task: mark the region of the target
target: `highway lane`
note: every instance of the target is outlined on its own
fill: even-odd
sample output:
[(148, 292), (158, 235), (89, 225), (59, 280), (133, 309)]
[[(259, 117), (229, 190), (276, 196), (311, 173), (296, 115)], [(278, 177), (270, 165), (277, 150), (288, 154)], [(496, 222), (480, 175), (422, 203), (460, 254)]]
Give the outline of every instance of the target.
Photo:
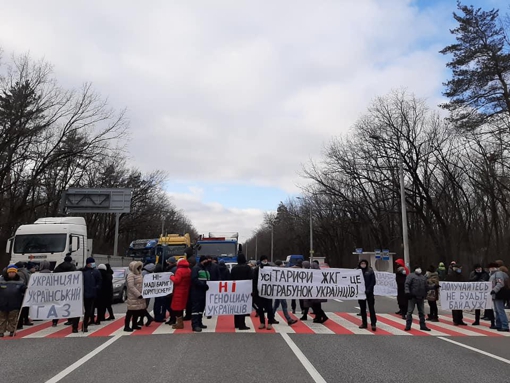
[[(135, 381), (167, 382), (176, 377), (188, 382), (298, 382), (425, 382), (478, 382), (492, 380), (504, 382), (510, 380), (510, 350), (508, 339), (487, 336), (441, 337), (416, 334), (412, 336), (322, 335), (318, 334), (203, 333), (199, 334), (165, 334), (142, 336), (18, 339), (5, 340), (0, 343), (0, 362), (3, 369), (2, 376), (16, 376), (16, 380), (34, 382), (71, 382), (75, 383), (105, 381), (116, 383)], [(356, 313), (357, 301), (331, 302), (324, 305), (326, 311)], [(378, 297), (376, 307), (380, 313), (392, 314), (396, 308), (395, 299)], [(115, 313), (125, 313), (125, 304), (115, 304)]]

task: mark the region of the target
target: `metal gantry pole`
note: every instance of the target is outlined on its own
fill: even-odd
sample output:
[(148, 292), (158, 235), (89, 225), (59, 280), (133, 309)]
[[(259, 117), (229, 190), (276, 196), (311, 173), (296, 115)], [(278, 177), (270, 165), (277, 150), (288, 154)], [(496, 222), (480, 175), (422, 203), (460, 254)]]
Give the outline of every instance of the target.
[(273, 262), (273, 247), (274, 243), (273, 241), (274, 233), (274, 227), (272, 224), (271, 229), (271, 262)]
[(408, 239), (408, 230), (407, 215), (406, 200), (405, 191), (404, 176), (403, 163), (403, 159), (404, 158), (400, 157), (399, 167), (400, 185), (401, 199), (402, 221), (402, 230), (404, 250), (404, 261), (407, 267), (410, 268), (409, 246)]
[(314, 249), (313, 248), (313, 227), (312, 212), (312, 208), (310, 204), (310, 262), (313, 262)]

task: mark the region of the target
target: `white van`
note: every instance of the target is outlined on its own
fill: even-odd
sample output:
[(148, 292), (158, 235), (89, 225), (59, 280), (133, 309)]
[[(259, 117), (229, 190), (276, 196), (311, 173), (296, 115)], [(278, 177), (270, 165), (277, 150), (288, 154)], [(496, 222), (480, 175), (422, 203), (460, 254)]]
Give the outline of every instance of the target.
[(87, 231), (85, 219), (82, 217), (49, 217), (39, 219), (33, 224), (22, 225), (16, 231), (15, 236), (9, 239), (6, 248), (6, 252), (11, 255), (11, 263), (16, 263), (20, 261), (27, 262), (39, 263), (44, 260), (49, 261), (52, 269), (63, 261), (66, 255), (70, 255), (77, 267), (82, 267), (85, 263), (87, 255)]

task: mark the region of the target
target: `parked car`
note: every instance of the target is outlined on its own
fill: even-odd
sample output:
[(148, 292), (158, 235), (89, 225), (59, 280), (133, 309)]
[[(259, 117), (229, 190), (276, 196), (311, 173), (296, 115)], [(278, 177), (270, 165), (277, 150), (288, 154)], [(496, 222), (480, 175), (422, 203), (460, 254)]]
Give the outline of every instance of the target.
[(114, 271), (113, 278), (113, 302), (119, 302), (124, 303), (127, 299), (127, 276), (129, 271), (127, 267), (112, 267), (113, 273)]

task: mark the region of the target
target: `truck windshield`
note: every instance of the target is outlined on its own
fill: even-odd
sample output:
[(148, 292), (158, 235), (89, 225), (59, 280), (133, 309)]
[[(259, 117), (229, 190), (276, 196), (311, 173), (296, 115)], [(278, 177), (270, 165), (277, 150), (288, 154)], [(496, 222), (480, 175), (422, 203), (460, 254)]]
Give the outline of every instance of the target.
[(222, 257), (232, 257), (236, 256), (236, 252), (237, 248), (235, 243), (200, 243), (201, 248), (197, 252), (198, 256), (202, 255), (206, 255)]
[(25, 235), (18, 235), (15, 237), (14, 248), (14, 253), (19, 253), (23, 254), (28, 253), (50, 253), (63, 252), (65, 249), (67, 241), (67, 234), (27, 234)]
[(175, 255), (184, 255), (186, 248), (186, 246), (184, 245), (168, 245), (168, 254), (172, 256)]

